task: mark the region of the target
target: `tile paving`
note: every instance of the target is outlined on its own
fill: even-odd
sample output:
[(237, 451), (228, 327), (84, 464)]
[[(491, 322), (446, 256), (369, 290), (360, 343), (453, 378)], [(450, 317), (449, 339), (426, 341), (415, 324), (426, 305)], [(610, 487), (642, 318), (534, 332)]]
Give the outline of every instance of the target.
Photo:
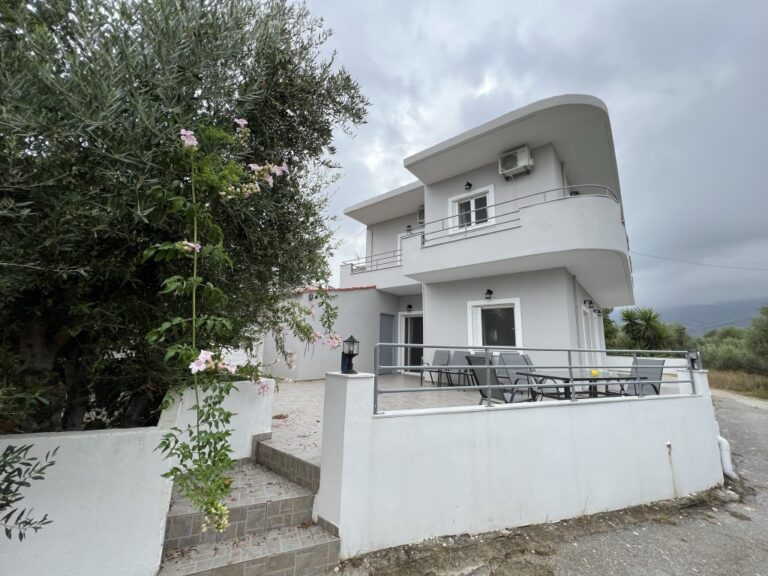
[[(321, 380), (288, 383), (282, 382), (275, 396), (273, 408), (272, 438), (263, 443), (319, 466), (321, 461), (322, 439), (322, 424), (325, 382)], [(382, 395), (379, 399), (380, 411), (440, 407), (468, 406), (477, 404), (480, 398), (479, 393), (474, 391), (446, 390), (415, 393)], [(384, 375), (379, 378), (381, 388), (412, 387), (419, 387), (419, 377), (407, 375)]]

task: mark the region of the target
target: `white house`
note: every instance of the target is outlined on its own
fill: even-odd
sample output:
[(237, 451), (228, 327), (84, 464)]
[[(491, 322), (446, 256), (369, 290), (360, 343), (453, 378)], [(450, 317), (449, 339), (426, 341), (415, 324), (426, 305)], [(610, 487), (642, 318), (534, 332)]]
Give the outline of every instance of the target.
[[(542, 100), (501, 116), (406, 158), (403, 165), (417, 179), (412, 183), (350, 206), (343, 213), (366, 226), (366, 255), (343, 264), (336, 303), (340, 314), (335, 331), (345, 337), (351, 334), (362, 342), (356, 368), (373, 371), (373, 345), (377, 342), (423, 343), (451, 346), (511, 346), (531, 348), (587, 349), (605, 348), (600, 308), (634, 304), (632, 272), (612, 132), (607, 108), (601, 100), (587, 95), (562, 95)], [(297, 342), (288, 344), (298, 353), (294, 369), (278, 362), (273, 369), (274, 375), (302, 379), (322, 378), (326, 371), (339, 369), (339, 353), (321, 346), (305, 347)], [(381, 363), (418, 365), (431, 359), (431, 352), (416, 348), (406, 352), (382, 351)], [(265, 361), (275, 358), (274, 345), (265, 343)], [(309, 305), (312, 291), (296, 296)]]

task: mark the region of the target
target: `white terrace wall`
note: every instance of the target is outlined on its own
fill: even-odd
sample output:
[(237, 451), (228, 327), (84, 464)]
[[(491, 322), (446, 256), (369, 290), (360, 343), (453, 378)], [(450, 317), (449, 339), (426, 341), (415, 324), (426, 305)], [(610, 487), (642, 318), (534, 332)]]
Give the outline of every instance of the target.
[[(195, 404), (185, 395), (183, 401), (164, 413), (158, 426), (133, 429), (10, 435), (0, 436), (0, 452), (8, 445), (34, 444), (33, 455), (41, 456), (57, 447), (56, 464), (48, 469), (44, 480), (34, 482), (24, 492), (23, 507), (34, 507), (36, 518), (47, 513), (52, 522), (37, 533), (30, 533), (24, 541), (0, 539), (0, 574), (11, 576), (155, 576), (160, 565), (166, 518), (171, 496), (171, 482), (161, 477), (170, 465), (156, 449), (167, 428), (191, 420), (186, 408)], [(225, 404), (239, 413), (233, 421), (233, 444), (237, 458), (243, 457), (245, 443), (249, 446), (252, 434), (270, 430), (272, 395), (262, 396), (255, 394), (253, 383), (241, 382)]]
[(549, 522), (656, 501), (704, 490), (723, 482), (716, 436), (716, 426), (705, 373), (699, 371), (696, 375), (699, 394), (515, 404), (489, 408), (481, 406), (372, 415), (373, 378), (369, 375), (327, 374), (320, 487), (314, 513), (338, 527), (343, 558), (441, 535), (484, 532), (510, 527)]

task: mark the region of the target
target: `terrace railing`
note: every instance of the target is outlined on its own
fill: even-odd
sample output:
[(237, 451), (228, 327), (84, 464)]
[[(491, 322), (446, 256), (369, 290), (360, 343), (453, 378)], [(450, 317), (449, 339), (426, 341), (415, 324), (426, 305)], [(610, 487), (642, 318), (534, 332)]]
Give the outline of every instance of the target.
[(591, 184), (558, 187), (540, 191), (472, 210), (425, 222), (424, 225), (407, 231), (408, 236), (421, 235), (421, 242), (423, 246), (473, 235), (508, 229), (520, 226), (520, 210), (528, 207), (556, 201), (562, 201), (585, 196), (600, 196), (610, 198), (620, 204), (619, 196), (607, 186)]
[(346, 261), (341, 264), (345, 265), (349, 265), (351, 274), (366, 272), (396, 267), (402, 265), (402, 250), (398, 249), (379, 253)]
[[(374, 393), (373, 406), (374, 414), (378, 414), (379, 396), (390, 394), (419, 394), (424, 392), (482, 390), (486, 406), (494, 407), (492, 390), (496, 389), (511, 390), (531, 390), (556, 387), (571, 390), (567, 395), (570, 402), (578, 402), (578, 390), (591, 385), (584, 381), (574, 381), (578, 371), (591, 370), (603, 371), (604, 374), (629, 372), (636, 367), (635, 360), (639, 358), (656, 358), (685, 360), (677, 364), (663, 367), (686, 371), (688, 378), (664, 378), (664, 371), (660, 380), (649, 380), (640, 376), (633, 380), (624, 379), (623, 384), (637, 384), (637, 397), (643, 397), (645, 384), (658, 385), (659, 389), (665, 384), (690, 384), (691, 394), (697, 394), (693, 371), (699, 369), (700, 356), (697, 352), (674, 350), (589, 349), (535, 348), (491, 346), (448, 346), (425, 344), (377, 343), (374, 347)], [(484, 375), (484, 381), (469, 385), (429, 386), (386, 388), (380, 387), (380, 376), (397, 371), (416, 373), (436, 369), (457, 371), (480, 370)], [(386, 365), (381, 362), (382, 349), (406, 349), (413, 348), (435, 350), (465, 351), (469, 355), (478, 355), (484, 358), (484, 365), (452, 364), (437, 366), (405, 364)], [(518, 384), (513, 382), (495, 385), (491, 384), (490, 370), (536, 371), (539, 376), (546, 376), (547, 371), (562, 371), (569, 381), (562, 380), (554, 384), (528, 383)], [(553, 363), (535, 364), (528, 367), (520, 364), (508, 365), (497, 360), (502, 352), (532, 353), (558, 355), (568, 359), (566, 363)], [(627, 364), (605, 364), (582, 362), (583, 357), (594, 358), (594, 354), (608, 354), (626, 357)]]

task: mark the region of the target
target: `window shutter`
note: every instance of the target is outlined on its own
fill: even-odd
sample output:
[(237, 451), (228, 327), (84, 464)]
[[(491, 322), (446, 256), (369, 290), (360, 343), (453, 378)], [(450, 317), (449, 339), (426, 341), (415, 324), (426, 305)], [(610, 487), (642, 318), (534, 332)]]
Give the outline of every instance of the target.
[(482, 308), (479, 306), (473, 306), (472, 309), (471, 319), (472, 323), (472, 337), (471, 346), (482, 346), (482, 327), (481, 312)]

